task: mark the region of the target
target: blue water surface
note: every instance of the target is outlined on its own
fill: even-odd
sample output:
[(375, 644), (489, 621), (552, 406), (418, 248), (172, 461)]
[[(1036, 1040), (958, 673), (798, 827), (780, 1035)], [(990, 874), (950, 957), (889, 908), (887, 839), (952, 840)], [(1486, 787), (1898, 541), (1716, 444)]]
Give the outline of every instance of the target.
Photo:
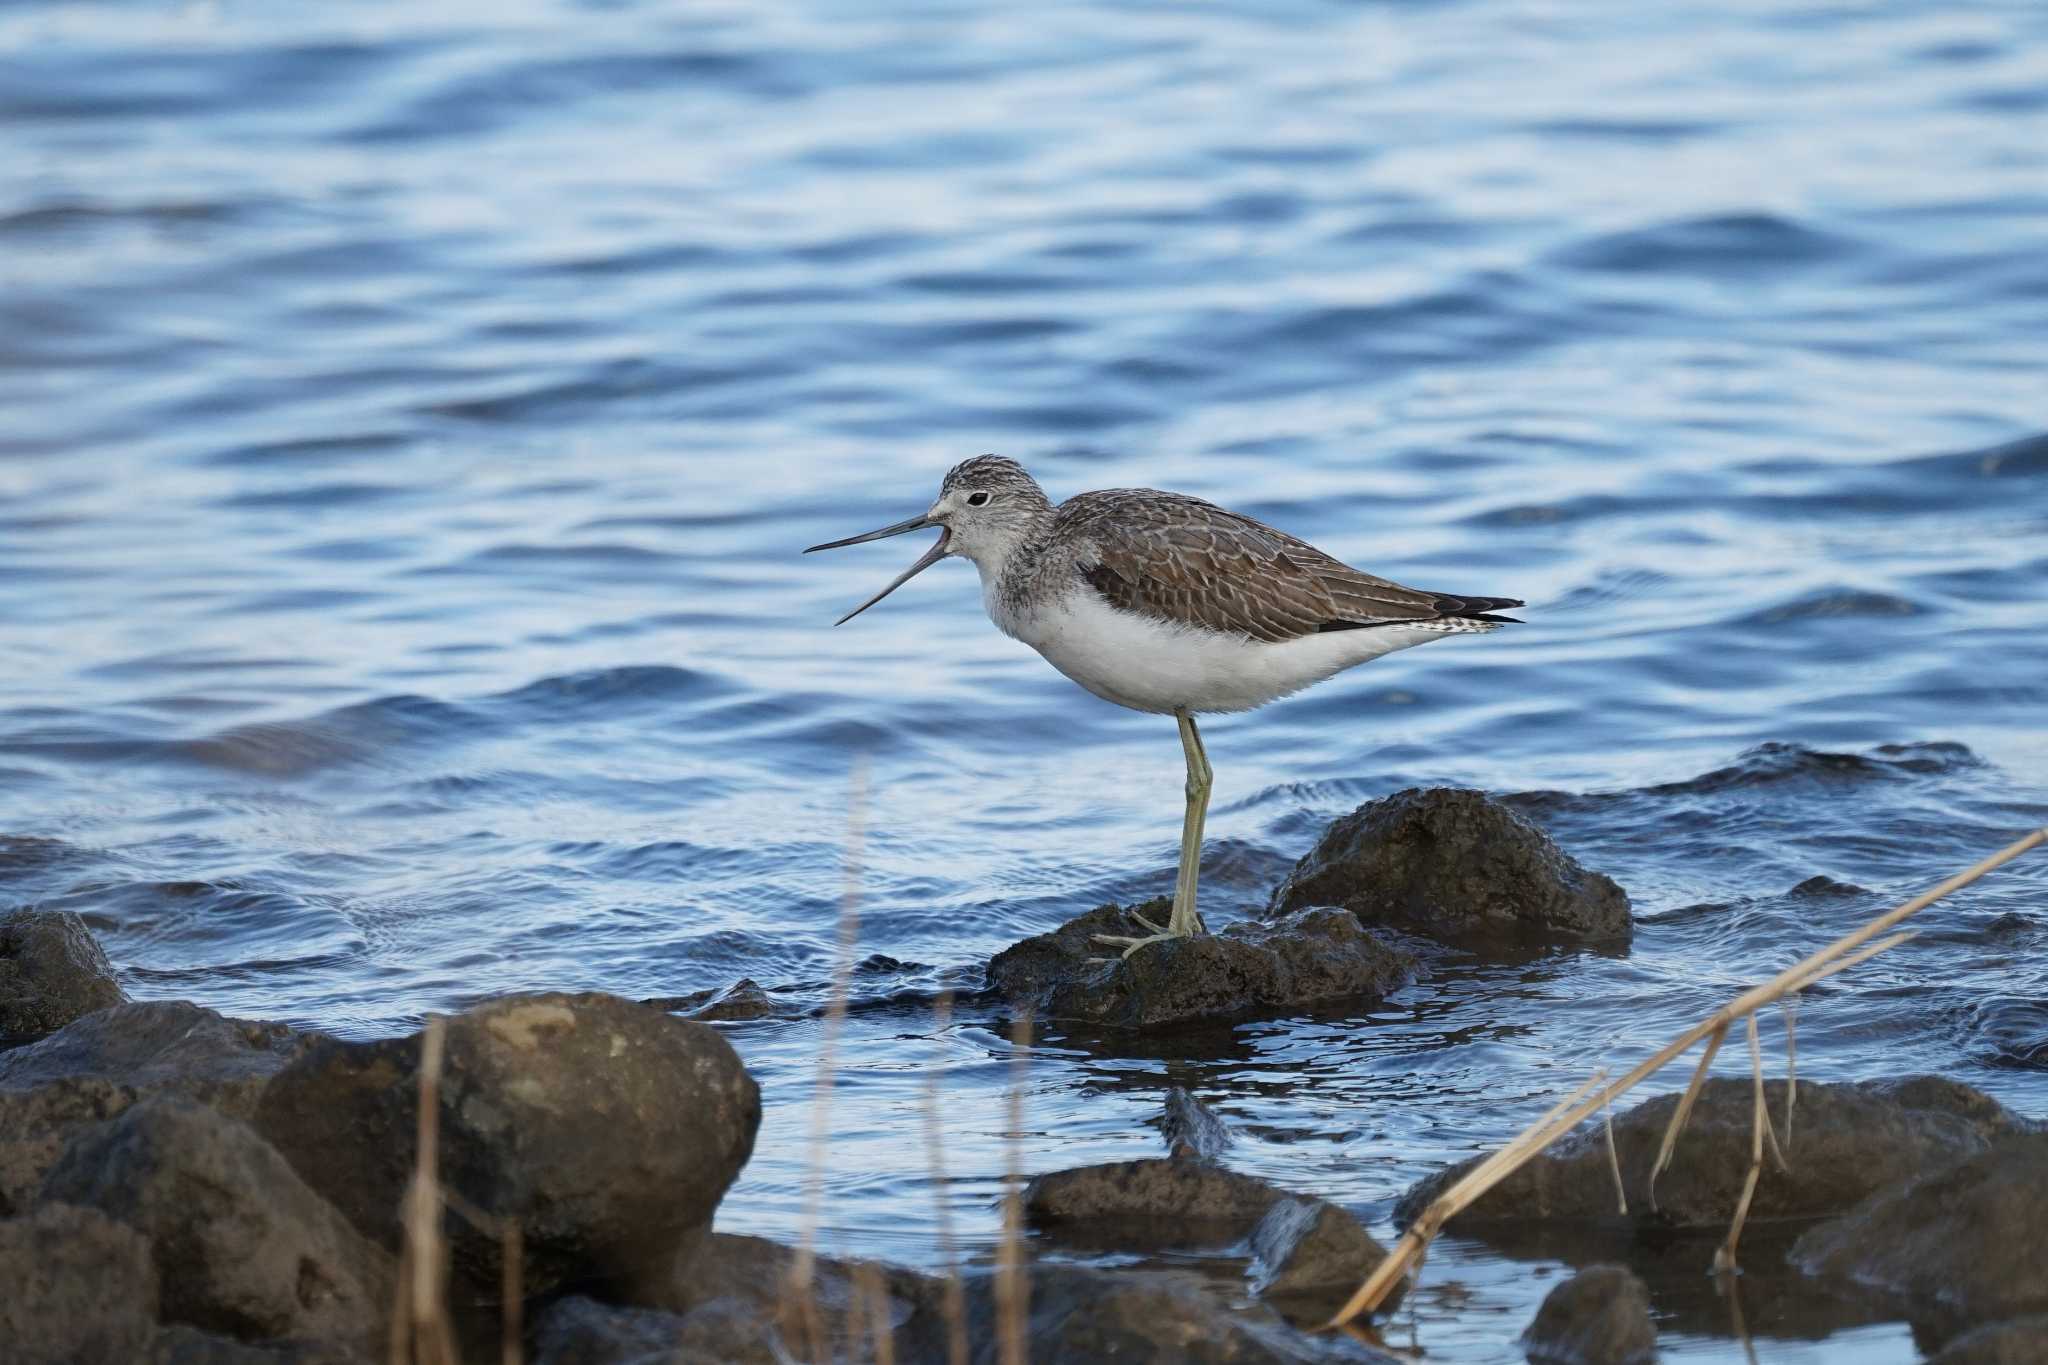
[[(1596, 1067), (1626, 1065), (1745, 985), (2048, 818), (2048, 9), (2034, 3), (1211, 3), (365, 3), (0, 6), (0, 899), (77, 909), (102, 936), (129, 990), (365, 1037), (507, 990), (592, 989), (663, 998), (753, 978), (800, 1015), (826, 1000), (844, 907), (860, 916), (820, 1204), (826, 1245), (933, 1266), (943, 1200), (971, 1258), (988, 1255), (1001, 1175), (1151, 1153), (1163, 1087), (1188, 1084), (1239, 1128), (1238, 1164), (1380, 1218), (1418, 1175), (1508, 1136)], [(941, 1029), (930, 994), (975, 986), (988, 953), (1101, 902), (1171, 888), (1183, 773), (1172, 726), (1089, 698), (985, 622), (971, 572), (943, 565), (842, 630), (828, 625), (917, 553), (907, 540), (804, 559), (798, 549), (922, 511), (950, 463), (989, 450), (1023, 459), (1056, 496), (1110, 484), (1168, 486), (1225, 502), (1418, 587), (1527, 598), (1526, 626), (1403, 653), (1263, 711), (1206, 727), (1218, 781), (1203, 888), (1212, 923), (1254, 911), (1331, 816), (1407, 784), (1472, 784), (1499, 793), (1629, 890), (1642, 921), (1630, 954), (1447, 959), (1384, 1006), (1160, 1039), (1037, 1035), (1020, 1134), (1009, 1128), (1006, 1021), (968, 1007)], [(2048, 1117), (2048, 854), (1929, 911), (1920, 938), (1816, 992), (1800, 1017), (1801, 1075), (1830, 1080), (1939, 1069)], [(731, 1026), (767, 1097), (759, 1152), (719, 1215), (728, 1229), (800, 1236), (821, 1020), (803, 1017)], [(1432, 1257), (1407, 1332), (1440, 1361), (1501, 1361), (1558, 1267), (1451, 1240)], [(1805, 1320), (1762, 1263), (1743, 1325), (1770, 1360), (1917, 1360), (1903, 1323)], [(1667, 1354), (1745, 1358), (1700, 1256), (1657, 1284)], [(950, 1180), (927, 1174), (921, 1130), (928, 1081), (944, 1094)]]

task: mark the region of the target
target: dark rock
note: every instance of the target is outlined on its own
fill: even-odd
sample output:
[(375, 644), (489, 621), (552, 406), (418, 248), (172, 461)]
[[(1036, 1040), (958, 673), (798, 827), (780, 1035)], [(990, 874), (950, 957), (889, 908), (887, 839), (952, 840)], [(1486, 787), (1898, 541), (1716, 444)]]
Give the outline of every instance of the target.
[(0, 1053), (0, 1092), (21, 1092), (59, 1079), (101, 1078), (143, 1093), (169, 1092), (184, 1095), (237, 1117), (248, 1117), (265, 1082), (283, 1065), (301, 1040), (285, 1025), (232, 1019), (186, 1001), (122, 1003), (82, 1018), (37, 1043)]
[[(1124, 1272), (1063, 1265), (1038, 1265), (1028, 1271), (1024, 1334), (1031, 1359), (1053, 1362), (1114, 1361), (1168, 1365), (1321, 1365), (1325, 1362), (1366, 1362), (1393, 1365), (1395, 1358), (1341, 1334), (1314, 1336), (1293, 1329), (1268, 1307), (1256, 1304), (1226, 1308), (1197, 1277), (1167, 1272)], [(967, 1323), (972, 1365), (1000, 1365), (1004, 1357), (995, 1276), (972, 1275), (966, 1282)], [(902, 1337), (899, 1359), (941, 1361), (946, 1359), (941, 1315), (921, 1312)]]
[[(1082, 1020), (1117, 1027), (1134, 1027), (1287, 1008), (1333, 999), (1382, 997), (1410, 979), (1415, 960), (1365, 932), (1351, 914), (1327, 908), (1307, 910), (1270, 924), (1237, 923), (1220, 934), (1204, 934), (1148, 945), (1125, 959), (1093, 939), (1098, 934), (1131, 934), (1134, 926), (1119, 907), (1106, 905), (1001, 952), (988, 965), (989, 984), (1015, 1004), (1027, 1004), (1044, 1017)], [(1161, 900), (1138, 908), (1152, 917), (1164, 916), (1167, 903)]]
[(97, 1212), (60, 1204), (46, 1204), (27, 1217), (0, 1221), (0, 1346), (9, 1365), (115, 1365), (139, 1358), (155, 1332), (158, 1301), (157, 1280), (148, 1245), (140, 1235)]
[(161, 1328), (145, 1354), (135, 1358), (145, 1365), (369, 1365), (372, 1357), (333, 1343), (298, 1341), (245, 1342), (201, 1331), (183, 1323)]
[(0, 1038), (35, 1036), (52, 1032), (87, 1014), (119, 1003), (125, 999), (103, 950), (76, 914), (65, 911), (19, 910), (0, 918)]
[[(1272, 1205), (1249, 1235), (1253, 1256), (1252, 1287), (1293, 1320), (1317, 1324), (1328, 1320), (1387, 1255), (1387, 1250), (1371, 1237), (1359, 1220), (1338, 1206), (1321, 1200), (1285, 1198)], [(1404, 1287), (1398, 1285), (1377, 1311), (1390, 1311), (1401, 1299)]]
[[(779, 1365), (793, 1358), (783, 1350), (775, 1318), (720, 1301), (685, 1314), (606, 1304), (581, 1296), (569, 1296), (551, 1306), (536, 1325), (533, 1365)], [(851, 1359), (835, 1352), (834, 1360)]]
[(124, 1003), (96, 1012), (31, 1045), (0, 1053), (0, 1214), (26, 1207), (75, 1126), (112, 1118), (146, 1095), (164, 1093), (188, 1096), (240, 1118), (253, 1113), (257, 1093), (299, 1042), (297, 1036), (281, 1025), (235, 1020), (185, 1002)]
[(237, 1336), (312, 1338), (366, 1344), (377, 1339), (390, 1299), (392, 1267), (389, 1258), (361, 1237), (246, 1125), (186, 1099), (163, 1097), (142, 1101), (114, 1120), (77, 1135), (45, 1180), (41, 1198), (93, 1208), (149, 1237), (159, 1279), (164, 1316)]
[[(1351, 1213), (1324, 1200), (1290, 1194), (1261, 1180), (1200, 1161), (1166, 1158), (1103, 1164), (1041, 1175), (1028, 1183), (1023, 1195), (1026, 1216), (1041, 1225), (1058, 1225), (1063, 1238), (1098, 1249), (1122, 1252), (1229, 1245), (1249, 1238), (1254, 1257), (1251, 1271), (1255, 1290), (1282, 1300), (1289, 1315), (1322, 1320), (1361, 1283), (1387, 1254)], [(1399, 1291), (1384, 1306), (1398, 1303)]]
[[(1977, 1090), (1939, 1077), (1914, 1077), (1896, 1081), (1800, 1084), (1787, 1156), (1792, 1170), (1782, 1173), (1767, 1159), (1748, 1215), (1753, 1220), (1838, 1214), (1878, 1188), (1982, 1150), (1999, 1136), (2024, 1130), (2026, 1124)], [(1680, 1094), (1673, 1092), (1645, 1102), (1614, 1118), (1614, 1135), (1632, 1217), (1643, 1222), (1720, 1228), (1730, 1221), (1748, 1171), (1752, 1139), (1753, 1089), (1751, 1080), (1728, 1078), (1707, 1081), (1651, 1201), (1646, 1179)], [(1613, 1219), (1618, 1212), (1605, 1135), (1595, 1120), (1516, 1170), (1450, 1223), (1471, 1234), (1491, 1219)], [(1407, 1193), (1394, 1209), (1397, 1223), (1411, 1223), (1433, 1199), (1480, 1160), (1476, 1157), (1425, 1179)], [(1766, 1081), (1766, 1102), (1783, 1141), (1784, 1081)]]
[(1231, 1144), (1233, 1139), (1223, 1120), (1184, 1088), (1176, 1086), (1167, 1091), (1162, 1122), (1162, 1133), (1171, 1157), (1215, 1161)]
[(1272, 896), (1271, 915), (1319, 905), (1344, 907), (1366, 925), (1391, 924), (1457, 940), (1500, 934), (1625, 942), (1632, 932), (1628, 898), (1615, 882), (1582, 866), (1508, 808), (1475, 790), (1411, 788), (1366, 805), (1336, 821)]
[[(548, 995), (498, 999), (446, 1021), (446, 1061), (440, 1084), (440, 1158), (443, 1183), (475, 1209), (521, 1226), (529, 1295), (585, 1282), (630, 1286), (665, 1280), (708, 1225), (719, 1200), (750, 1154), (760, 1119), (759, 1090), (723, 1037), (710, 1027), (609, 995)], [(420, 1038), (369, 1043), (319, 1040), (273, 1080), (262, 1098), (257, 1125), (308, 1181), (375, 1241), (397, 1245), (399, 1204), (414, 1165)], [(478, 1287), (499, 1283), (499, 1239), (451, 1216), (446, 1225), (456, 1268)]]
[(775, 1016), (781, 1012), (762, 987), (750, 978), (743, 978), (722, 990), (701, 992), (696, 997), (688, 997), (690, 1003), (680, 1011), (688, 1018), (701, 1021), (743, 1021)]
[(1640, 1279), (1623, 1266), (1603, 1264), (1586, 1267), (1549, 1292), (1522, 1338), (1523, 1350), (1533, 1365), (1638, 1365), (1656, 1355), (1656, 1331), (1651, 1321), (1649, 1291)]
[(2048, 1315), (2036, 1315), (2008, 1320), (1976, 1329), (1955, 1339), (1930, 1359), (1929, 1365), (2048, 1365)]
[(2048, 1132), (2006, 1139), (1941, 1170), (1929, 1161), (1918, 1168), (1933, 1173), (1893, 1181), (1842, 1217), (1809, 1231), (1794, 1246), (1790, 1260), (1806, 1273), (1843, 1279), (1899, 1296), (1918, 1317), (1946, 1326), (1980, 1324), (2048, 1310)]

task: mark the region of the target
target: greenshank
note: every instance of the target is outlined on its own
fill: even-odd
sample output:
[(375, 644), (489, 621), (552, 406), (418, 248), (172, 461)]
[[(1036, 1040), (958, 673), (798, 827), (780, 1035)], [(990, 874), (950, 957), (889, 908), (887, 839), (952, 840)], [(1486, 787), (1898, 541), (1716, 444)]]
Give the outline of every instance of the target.
[(917, 516), (874, 531), (810, 547), (806, 554), (938, 527), (940, 537), (908, 570), (834, 624), (847, 622), (941, 559), (962, 556), (977, 566), (987, 615), (1000, 630), (1037, 650), (1057, 670), (1096, 696), (1128, 708), (1176, 717), (1186, 763), (1185, 810), (1178, 876), (1170, 915), (1164, 927), (1133, 913), (1144, 935), (1097, 937), (1128, 955), (1148, 944), (1202, 931), (1196, 900), (1202, 835), (1213, 775), (1194, 716), (1252, 709), (1385, 654), (1452, 635), (1493, 631), (1516, 618), (1495, 614), (1521, 600), (1421, 591), (1355, 569), (1289, 534), (1195, 497), (1143, 488), (1083, 492), (1055, 506), (1032, 477), (1013, 460), (988, 454), (964, 461), (945, 474), (937, 501)]

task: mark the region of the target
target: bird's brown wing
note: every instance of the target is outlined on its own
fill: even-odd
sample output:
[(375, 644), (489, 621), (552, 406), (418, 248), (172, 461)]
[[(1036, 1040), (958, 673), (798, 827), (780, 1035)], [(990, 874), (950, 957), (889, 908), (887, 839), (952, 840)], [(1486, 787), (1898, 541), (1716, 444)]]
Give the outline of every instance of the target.
[(1078, 567), (1086, 581), (1113, 606), (1168, 622), (1277, 642), (1326, 631), (1475, 615), (1498, 606), (1521, 605), (1512, 599), (1467, 599), (1412, 589), (1352, 568), (1292, 536), (1199, 499), (1149, 490), (1107, 490), (1078, 496), (1060, 507), (1061, 532), (1084, 548)]

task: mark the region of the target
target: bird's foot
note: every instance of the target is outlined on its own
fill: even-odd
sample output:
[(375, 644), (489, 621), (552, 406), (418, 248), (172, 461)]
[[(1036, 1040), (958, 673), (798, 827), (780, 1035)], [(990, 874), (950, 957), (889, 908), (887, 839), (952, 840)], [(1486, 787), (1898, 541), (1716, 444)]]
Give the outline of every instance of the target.
[[(1171, 916), (1168, 925), (1160, 926), (1134, 910), (1126, 911), (1130, 919), (1149, 932), (1142, 936), (1094, 935), (1093, 942), (1123, 949), (1120, 956), (1127, 959), (1140, 948), (1154, 942), (1168, 941), (1204, 931), (1199, 915), (1195, 915), (1193, 929), (1179, 927), (1180, 916)], [(1111, 959), (1096, 959), (1103, 962)]]

